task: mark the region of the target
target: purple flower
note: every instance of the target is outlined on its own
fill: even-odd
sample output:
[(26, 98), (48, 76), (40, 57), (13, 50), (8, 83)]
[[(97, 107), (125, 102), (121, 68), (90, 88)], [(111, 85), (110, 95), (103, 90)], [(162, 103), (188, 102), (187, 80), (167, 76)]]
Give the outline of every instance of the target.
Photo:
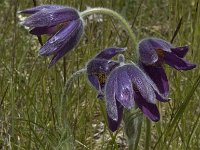
[(19, 13), (31, 14), (31, 16), (27, 17), (21, 24), (23, 25), (31, 28), (30, 33), (36, 35), (40, 35), (47, 34), (51, 36), (41, 48), (38, 53), (43, 56), (54, 55), (49, 65), (49, 67), (50, 67), (55, 64), (58, 60), (77, 45), (80, 40), (81, 36), (83, 33), (83, 22), (81, 18), (80, 17), (79, 12), (75, 9), (58, 5), (41, 5), (43, 6), (39, 6), (24, 10), (20, 11)]
[(98, 95), (97, 97), (102, 99), (104, 96), (104, 87), (105, 85), (106, 79), (109, 74), (115, 67), (119, 65), (119, 62), (118, 62), (111, 60), (110, 59), (116, 55), (125, 51), (125, 49), (123, 48), (117, 48), (113, 47), (111, 48), (107, 48), (103, 50), (98, 54), (91, 60), (88, 62), (86, 68), (87, 68), (87, 72), (88, 78), (93, 87), (98, 91)]
[[(116, 55), (125, 51), (127, 49), (121, 48), (117, 48), (113, 47), (111, 48), (107, 48), (103, 50), (93, 58), (93, 59), (88, 62), (87, 67), (86, 65), (87, 71), (88, 79), (92, 85), (98, 92), (97, 98), (102, 99), (103, 99), (104, 95), (105, 86), (106, 82), (108, 76), (115, 67), (119, 66), (120, 63), (116, 61), (110, 60), (110, 59)], [(119, 103), (116, 104), (119, 111), (118, 112), (119, 119), (116, 121), (110, 118), (108, 114), (107, 115), (108, 121), (108, 125), (111, 130), (111, 131), (115, 131), (118, 127), (119, 126), (122, 119), (123, 111), (123, 106)]]
[(152, 80), (138, 67), (134, 64), (122, 64), (114, 69), (110, 74), (108, 77), (105, 87), (105, 93), (106, 105), (107, 113), (111, 121), (112, 121), (110, 126), (112, 131), (115, 131), (117, 128), (116, 124), (119, 125), (121, 121), (123, 110), (123, 108), (131, 109), (135, 104), (139, 107), (144, 114), (146, 116), (153, 121), (157, 121), (160, 119), (160, 115), (157, 107), (155, 103), (156, 103), (156, 96), (158, 95), (162, 101), (168, 101), (168, 99), (161, 94)]
[[(186, 54), (188, 51), (189, 47), (187, 46), (178, 47), (174, 47), (169, 43), (168, 42), (161, 39), (153, 38), (146, 38), (148, 39), (143, 39), (139, 44), (139, 64), (143, 69), (150, 77), (154, 82), (157, 86), (160, 91), (164, 96), (168, 96), (169, 90), (169, 86), (167, 77), (163, 68), (161, 65), (165, 63), (174, 68), (178, 70), (190, 70), (196, 67), (196, 65), (188, 62), (184, 59), (183, 58)], [(159, 97), (156, 98), (159, 99)]]

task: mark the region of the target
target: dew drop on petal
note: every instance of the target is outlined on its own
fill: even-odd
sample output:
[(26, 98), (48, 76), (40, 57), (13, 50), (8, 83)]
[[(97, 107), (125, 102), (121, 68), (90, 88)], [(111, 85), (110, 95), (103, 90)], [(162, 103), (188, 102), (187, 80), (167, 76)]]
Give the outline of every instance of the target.
[(53, 36), (49, 41), (50, 44), (55, 43), (58, 39), (58, 37), (57, 36)]

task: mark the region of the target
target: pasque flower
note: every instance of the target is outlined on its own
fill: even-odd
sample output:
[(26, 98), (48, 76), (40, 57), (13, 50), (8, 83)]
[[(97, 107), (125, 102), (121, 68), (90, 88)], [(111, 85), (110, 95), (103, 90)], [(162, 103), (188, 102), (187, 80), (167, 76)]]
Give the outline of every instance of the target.
[(59, 5), (41, 5), (43, 6), (39, 6), (24, 10), (23, 10), (18, 13), (31, 14), (31, 16), (27, 17), (21, 24), (23, 25), (31, 28), (30, 33), (36, 35), (40, 35), (47, 34), (51, 36), (41, 48), (38, 53), (43, 56), (54, 55), (49, 65), (49, 67), (53, 65), (63, 56), (77, 45), (80, 40), (81, 36), (83, 32), (83, 22), (77, 10), (73, 8), (61, 6)]
[(86, 67), (87, 69), (87, 73), (88, 79), (92, 85), (98, 92), (98, 98), (103, 98), (104, 94), (104, 90), (106, 79), (109, 74), (115, 67), (119, 65), (119, 62), (111, 60), (111, 58), (120, 53), (124, 52), (127, 49), (123, 48), (111, 47), (112, 48), (107, 48), (103, 50), (99, 53), (92, 59), (88, 62)]
[[(178, 47), (174, 47), (168, 42), (161, 39), (155, 38), (148, 38), (141, 40), (139, 43), (139, 64), (143, 69), (150, 77), (154, 82), (157, 86), (160, 91), (164, 96), (168, 96), (169, 90), (169, 86), (167, 77), (164, 70), (162, 66), (165, 63), (174, 68), (178, 70), (190, 70), (196, 67), (196, 65), (190, 63), (184, 59), (183, 58), (186, 54), (188, 51), (189, 47), (187, 46)], [(159, 97), (156, 98), (159, 99)]]
[(139, 107), (144, 114), (146, 116), (153, 121), (157, 121), (160, 119), (160, 115), (157, 107), (155, 103), (156, 103), (156, 95), (159, 95), (161, 101), (168, 101), (168, 98), (164, 97), (159, 91), (157, 87), (154, 83), (139, 67), (134, 64), (121, 64), (121, 65), (117, 67), (112, 71), (108, 77), (105, 87), (106, 111), (107, 110), (108, 115), (112, 120), (112, 122), (117, 122), (121, 121), (123, 110), (123, 108), (131, 109), (135, 104)]
[[(103, 50), (99, 53), (92, 59), (88, 62), (86, 67), (87, 69), (87, 73), (88, 79), (92, 85), (98, 92), (97, 98), (103, 99), (105, 94), (104, 89), (105, 91), (105, 87), (106, 81), (108, 76), (114, 68), (120, 65), (120, 63), (116, 61), (111, 60), (111, 58), (125, 51), (127, 49), (123, 48), (111, 47), (112, 48), (107, 48)], [(118, 120), (114, 120), (110, 118), (108, 114), (107, 115), (108, 121), (108, 125), (111, 131), (115, 131), (118, 127), (122, 119), (123, 109), (122, 105), (119, 104), (121, 103), (117, 103), (118, 112), (118, 116), (119, 116)]]

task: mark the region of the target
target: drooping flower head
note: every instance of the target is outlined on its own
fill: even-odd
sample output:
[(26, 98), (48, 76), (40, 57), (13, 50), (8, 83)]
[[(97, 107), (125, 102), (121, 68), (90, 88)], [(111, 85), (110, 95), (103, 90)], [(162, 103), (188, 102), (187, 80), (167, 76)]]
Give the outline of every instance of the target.
[[(125, 48), (121, 48), (111, 47), (112, 48), (107, 48), (103, 50), (98, 54), (91, 60), (88, 62), (86, 67), (87, 69), (88, 80), (89, 80), (91, 84), (98, 92), (97, 98), (102, 99), (104, 98), (105, 92), (105, 86), (107, 79), (108, 76), (114, 68), (120, 65), (120, 62), (111, 60), (111, 58), (125, 51), (126, 50)], [(118, 103), (117, 103), (119, 119), (116, 121), (112, 119), (107, 114), (109, 129), (110, 127), (111, 131), (115, 131), (118, 127), (122, 119), (123, 109), (123, 107)]]
[(38, 53), (43, 56), (54, 55), (49, 65), (49, 67), (50, 67), (55, 64), (58, 60), (77, 45), (80, 40), (81, 36), (83, 32), (83, 22), (81, 18), (80, 17), (79, 13), (76, 9), (62, 6), (60, 5), (41, 5), (43, 6), (39, 6), (24, 10), (23, 10), (18, 13), (31, 14), (31, 16), (27, 17), (21, 24), (23, 25), (31, 28), (30, 33), (36, 35), (40, 35), (47, 34), (51, 36), (41, 48)]
[(106, 79), (109, 74), (115, 67), (119, 65), (119, 62), (111, 60), (111, 58), (120, 53), (124, 52), (127, 49), (122, 48), (112, 47), (111, 48), (107, 48), (103, 50), (92, 59), (88, 62), (86, 68), (87, 68), (87, 72), (88, 78), (90, 82), (95, 88), (98, 92), (98, 98), (103, 98), (104, 94), (104, 90)]
[(168, 42), (161, 39), (155, 38), (148, 38), (141, 40), (139, 43), (139, 64), (155, 83), (160, 91), (160, 92), (166, 96), (168, 96), (169, 90), (169, 86), (167, 77), (163, 68), (161, 65), (165, 63), (174, 68), (178, 70), (190, 70), (196, 67), (196, 65), (190, 63), (184, 59), (183, 58), (186, 54), (188, 51), (189, 47), (187, 46), (178, 47), (174, 47)]
[(110, 129), (114, 132), (117, 128), (116, 124), (120, 124), (123, 113), (123, 108), (131, 109), (135, 104), (139, 107), (144, 114), (146, 116), (153, 121), (157, 121), (160, 119), (160, 115), (157, 107), (155, 103), (156, 103), (156, 98), (157, 94), (159, 96), (161, 101), (168, 101), (168, 99), (162, 95), (159, 91), (157, 87), (149, 77), (138, 67), (134, 64), (122, 64), (114, 69), (110, 74), (108, 77), (105, 87), (105, 91), (106, 107), (107, 113), (110, 119)]

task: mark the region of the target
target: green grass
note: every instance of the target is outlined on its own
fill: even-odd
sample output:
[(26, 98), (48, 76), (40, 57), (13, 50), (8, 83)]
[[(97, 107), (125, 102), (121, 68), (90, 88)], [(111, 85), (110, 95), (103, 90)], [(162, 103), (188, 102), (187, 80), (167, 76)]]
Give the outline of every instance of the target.
[[(40, 47), (36, 37), (30, 35), (27, 30), (20, 26), (16, 11), (34, 6), (32, 1), (14, 0), (2, 0), (0, 3), (0, 61), (0, 148), (5, 149), (80, 149), (89, 149), (93, 150), (106, 149), (127, 149), (128, 146), (123, 133), (123, 123), (117, 133), (110, 133), (106, 125), (104, 102), (96, 99), (96, 91), (90, 86), (85, 75), (81, 75), (75, 79), (66, 92), (64, 101), (61, 103), (62, 93), (66, 80), (76, 71), (85, 67), (86, 62), (102, 49), (112, 46), (129, 47), (125, 54), (129, 61), (133, 60), (136, 53), (136, 47), (133, 47), (131, 42), (124, 31), (117, 21), (107, 16), (103, 17), (104, 22), (87, 21), (85, 28), (85, 32), (79, 46), (65, 56), (66, 64), (65, 66), (62, 60), (50, 69), (47, 68), (50, 58), (38, 56), (38, 51)], [(126, 18), (130, 23), (138, 41), (143, 38), (150, 36), (163, 38), (170, 41), (172, 38), (181, 18), (182, 20), (179, 30), (173, 42), (175, 46), (186, 45), (190, 45), (190, 50), (187, 55), (188, 60), (197, 64), (197, 68), (191, 71), (183, 72), (179, 72), (166, 66), (168, 77), (170, 81), (170, 96), (172, 100), (168, 103), (158, 103), (161, 114), (161, 120), (157, 123), (152, 123), (150, 133), (150, 145), (149, 149), (195, 150), (200, 149), (200, 102), (199, 88), (200, 76), (199, 66), (200, 62), (200, 8), (198, 0), (135, 0), (113, 0), (109, 1), (103, 0), (41, 0), (36, 3), (50, 4), (60, 4), (72, 6), (82, 11), (89, 7), (103, 7), (110, 8), (118, 12)], [(138, 149), (145, 149), (146, 124), (144, 123), (142, 127)]]

